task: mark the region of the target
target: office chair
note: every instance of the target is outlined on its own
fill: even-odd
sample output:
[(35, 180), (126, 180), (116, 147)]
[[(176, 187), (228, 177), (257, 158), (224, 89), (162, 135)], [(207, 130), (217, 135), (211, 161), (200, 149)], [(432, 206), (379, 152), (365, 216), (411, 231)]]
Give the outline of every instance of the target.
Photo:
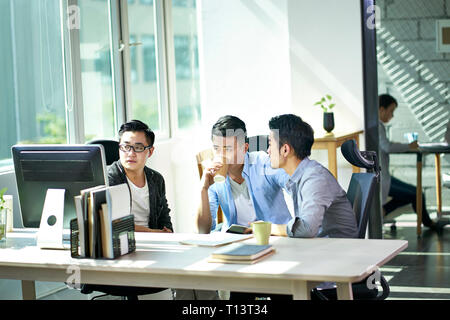
[[(365, 238), (372, 200), (375, 195), (377, 182), (379, 184), (380, 169), (376, 152), (370, 151), (360, 151), (355, 140), (348, 140), (341, 147), (341, 151), (345, 159), (353, 165), (362, 168), (367, 169), (367, 173), (353, 173), (347, 193), (347, 197), (352, 205), (355, 215), (358, 229), (357, 238), (363, 239)], [(379, 279), (382, 289), (381, 295), (377, 288), (369, 289), (367, 283), (374, 277), (374, 273), (365, 279), (357, 283), (352, 284), (353, 294), (355, 300), (384, 300), (390, 294), (389, 286), (385, 278), (379, 274)], [(335, 288), (326, 289), (314, 288), (311, 292), (311, 298), (314, 300), (337, 300), (337, 293)]]
[(114, 140), (99, 139), (97, 140), (93, 140), (86, 143), (87, 144), (98, 144), (103, 145), (105, 153), (106, 163), (107, 166), (111, 165), (115, 161), (119, 160), (119, 142)]

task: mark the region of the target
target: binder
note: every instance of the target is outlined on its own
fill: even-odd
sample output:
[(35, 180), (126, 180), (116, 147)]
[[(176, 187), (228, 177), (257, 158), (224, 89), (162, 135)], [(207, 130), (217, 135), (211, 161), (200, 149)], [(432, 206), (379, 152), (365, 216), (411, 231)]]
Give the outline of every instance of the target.
[(79, 243), (80, 241), (79, 250), (79, 254), (82, 258), (86, 256), (86, 236), (85, 231), (87, 227), (85, 223), (86, 221), (83, 214), (82, 203), (82, 196), (80, 195), (74, 197), (76, 213), (77, 217), (77, 221), (79, 229)]
[[(103, 254), (96, 259), (115, 259), (123, 255), (130, 253), (135, 252), (136, 248), (135, 234), (134, 225), (134, 215), (129, 215), (112, 221), (112, 245), (113, 253), (112, 257), (103, 256)], [(71, 235), (70, 242), (71, 240), (71, 258), (92, 258), (89, 256), (82, 257), (79, 253), (79, 233), (77, 219), (72, 219), (70, 223)]]
[[(71, 220), (71, 255), (75, 258), (93, 258), (114, 259), (122, 255), (135, 251), (134, 217), (131, 213), (131, 206), (129, 190), (126, 184), (119, 185), (110, 187), (100, 186), (81, 191), (81, 196), (75, 197), (75, 202), (81, 203), (82, 210), (76, 214), (78, 218)], [(84, 243), (84, 254), (82, 248)], [(80, 215), (84, 219), (79, 219)]]

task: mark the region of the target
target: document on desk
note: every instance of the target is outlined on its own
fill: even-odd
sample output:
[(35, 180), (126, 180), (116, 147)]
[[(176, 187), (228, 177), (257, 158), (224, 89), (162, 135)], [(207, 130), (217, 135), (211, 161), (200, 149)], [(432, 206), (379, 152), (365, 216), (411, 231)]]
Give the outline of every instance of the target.
[(221, 246), (235, 242), (241, 241), (252, 238), (254, 236), (251, 234), (236, 234), (220, 232), (215, 232), (208, 234), (202, 234), (192, 235), (187, 239), (179, 241), (182, 244), (187, 245), (191, 245), (211, 247), (216, 247)]

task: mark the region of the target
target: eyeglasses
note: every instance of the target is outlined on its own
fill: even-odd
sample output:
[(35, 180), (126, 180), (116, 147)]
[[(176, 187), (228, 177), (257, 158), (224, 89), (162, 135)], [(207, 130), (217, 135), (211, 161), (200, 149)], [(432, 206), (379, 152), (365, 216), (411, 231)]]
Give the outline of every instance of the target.
[(120, 144), (118, 149), (124, 152), (129, 152), (132, 150), (137, 153), (139, 153), (143, 152), (147, 149), (151, 148), (153, 146), (134, 145), (136, 146), (125, 144)]

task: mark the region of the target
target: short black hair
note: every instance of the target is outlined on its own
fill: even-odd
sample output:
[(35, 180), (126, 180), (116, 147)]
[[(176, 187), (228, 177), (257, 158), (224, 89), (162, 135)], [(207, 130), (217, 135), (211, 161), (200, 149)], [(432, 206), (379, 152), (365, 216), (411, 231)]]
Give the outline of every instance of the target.
[(287, 144), (293, 149), (296, 156), (301, 160), (311, 155), (311, 149), (314, 142), (314, 132), (311, 126), (307, 123), (303, 121), (300, 117), (293, 114), (283, 114), (285, 115), (274, 116), (269, 122), (269, 126), (270, 130), (278, 130), (278, 141), (280, 150), (282, 145)]
[(213, 126), (211, 132), (212, 136), (220, 136), (225, 137), (230, 136), (243, 137), (245, 142), (247, 139), (247, 132), (245, 123), (237, 117), (231, 115), (227, 115), (218, 119), (216, 123)]
[(121, 139), (122, 136), (124, 132), (144, 132), (147, 140), (148, 146), (153, 146), (155, 139), (155, 135), (153, 131), (146, 124), (139, 120), (132, 120), (129, 122), (125, 123), (121, 125), (119, 132), (119, 138)]
[(390, 95), (388, 94), (381, 94), (379, 97), (379, 108), (384, 107), (382, 108), (386, 109), (393, 103), (397, 106), (398, 104), (396, 99)]

